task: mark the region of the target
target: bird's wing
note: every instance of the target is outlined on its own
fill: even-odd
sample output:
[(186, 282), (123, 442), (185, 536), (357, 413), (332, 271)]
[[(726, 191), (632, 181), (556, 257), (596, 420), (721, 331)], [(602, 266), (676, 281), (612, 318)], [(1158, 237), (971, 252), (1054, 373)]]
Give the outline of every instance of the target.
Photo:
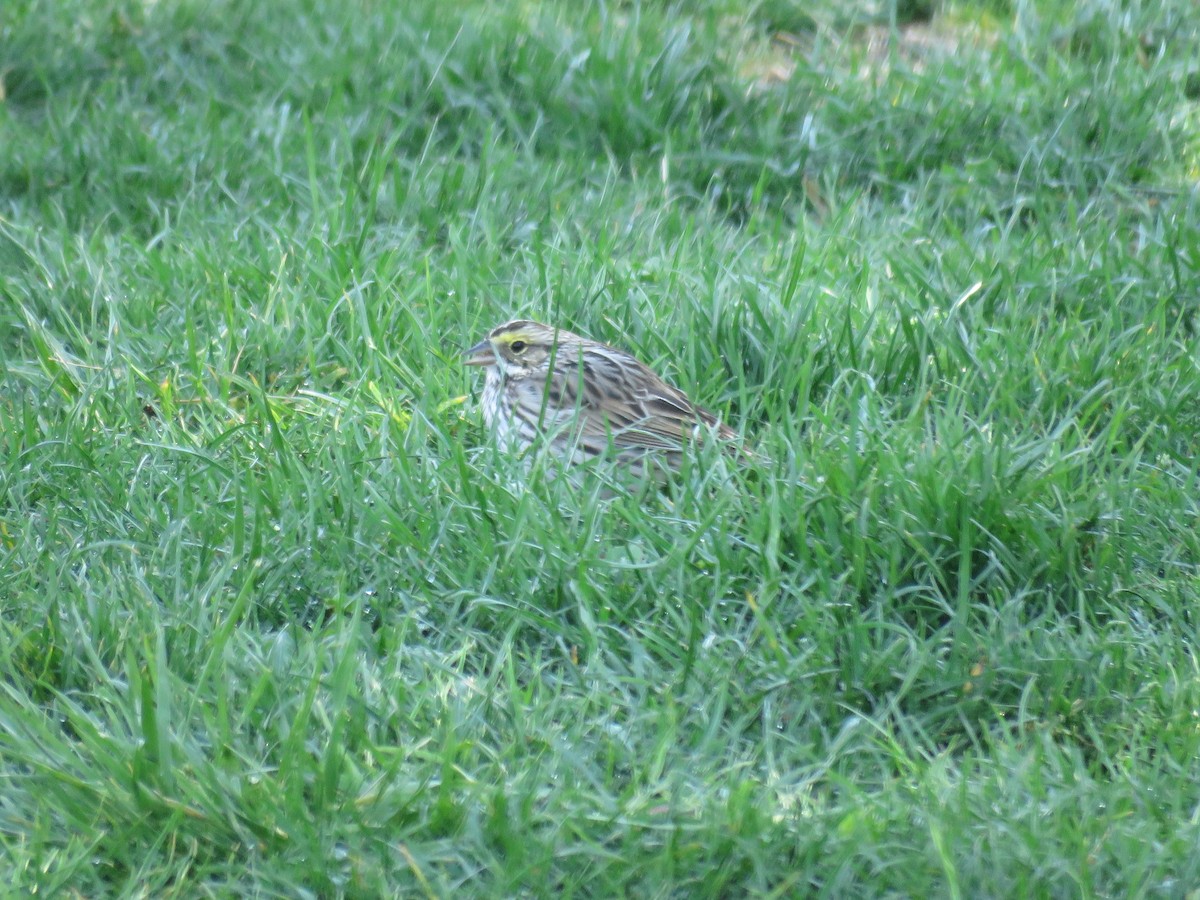
[(586, 349), (582, 355), (580, 376), (569, 380), (576, 388), (570, 392), (578, 396), (581, 416), (580, 433), (582, 438), (610, 440), (616, 447), (637, 447), (651, 449), (677, 449), (694, 435), (697, 426), (717, 427), (722, 437), (733, 437), (734, 433), (720, 423), (712, 413), (694, 404), (679, 390), (669, 385), (629, 354), (606, 347)]

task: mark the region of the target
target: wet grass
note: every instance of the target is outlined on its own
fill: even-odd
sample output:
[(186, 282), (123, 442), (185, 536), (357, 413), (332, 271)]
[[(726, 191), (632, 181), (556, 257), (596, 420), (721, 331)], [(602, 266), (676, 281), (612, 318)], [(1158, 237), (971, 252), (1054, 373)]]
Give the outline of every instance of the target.
[[(0, 24), (0, 832), (8, 890), (93, 895), (421, 896), (1176, 895), (1195, 885), (1200, 484), (1200, 200), (1195, 193), (1199, 17), (1189, 4), (859, 4), (834, 17), (795, 3), (426, 5), (19, 0)], [(548, 320), (635, 351), (745, 434), (759, 458), (739, 471), (704, 455), (664, 492), (606, 498), (602, 485), (526, 477), (490, 450), (459, 351), (514, 314)]]

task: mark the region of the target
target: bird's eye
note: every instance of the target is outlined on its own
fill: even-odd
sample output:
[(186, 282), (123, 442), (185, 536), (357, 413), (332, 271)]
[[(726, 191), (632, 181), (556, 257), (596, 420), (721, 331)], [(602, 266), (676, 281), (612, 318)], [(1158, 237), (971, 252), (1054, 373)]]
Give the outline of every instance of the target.
[(518, 340), (511, 342), (510, 347), (513, 353), (519, 354), (527, 347), (527, 343), (521, 340)]

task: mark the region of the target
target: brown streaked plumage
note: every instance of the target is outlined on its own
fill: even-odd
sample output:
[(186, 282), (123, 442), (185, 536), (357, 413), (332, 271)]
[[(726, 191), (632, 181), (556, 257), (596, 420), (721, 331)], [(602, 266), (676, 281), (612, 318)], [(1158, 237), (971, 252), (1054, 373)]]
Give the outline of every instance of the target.
[(711, 412), (692, 403), (684, 393), (668, 384), (631, 354), (562, 329), (528, 320), (516, 320), (500, 325), (466, 353), (465, 365), (487, 367), (482, 406), (485, 420), (508, 450), (523, 450), (543, 435), (550, 435), (553, 449), (573, 463), (582, 463), (612, 449), (617, 460), (644, 470), (648, 460), (655, 457), (676, 468), (684, 447), (707, 429), (729, 442), (738, 436)]

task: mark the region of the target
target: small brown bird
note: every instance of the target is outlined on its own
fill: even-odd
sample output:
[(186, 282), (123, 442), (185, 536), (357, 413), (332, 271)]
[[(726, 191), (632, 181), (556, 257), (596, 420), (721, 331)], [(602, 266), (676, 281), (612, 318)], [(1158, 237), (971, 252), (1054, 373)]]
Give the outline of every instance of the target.
[(652, 458), (677, 469), (685, 446), (708, 431), (725, 440), (734, 441), (738, 435), (627, 352), (548, 325), (526, 320), (514, 320), (494, 328), (485, 338), (466, 352), (465, 365), (487, 367), (482, 406), (485, 420), (507, 450), (518, 451), (527, 448), (542, 435), (549, 435), (553, 452), (572, 463), (582, 463), (612, 450), (617, 461), (643, 472)]

